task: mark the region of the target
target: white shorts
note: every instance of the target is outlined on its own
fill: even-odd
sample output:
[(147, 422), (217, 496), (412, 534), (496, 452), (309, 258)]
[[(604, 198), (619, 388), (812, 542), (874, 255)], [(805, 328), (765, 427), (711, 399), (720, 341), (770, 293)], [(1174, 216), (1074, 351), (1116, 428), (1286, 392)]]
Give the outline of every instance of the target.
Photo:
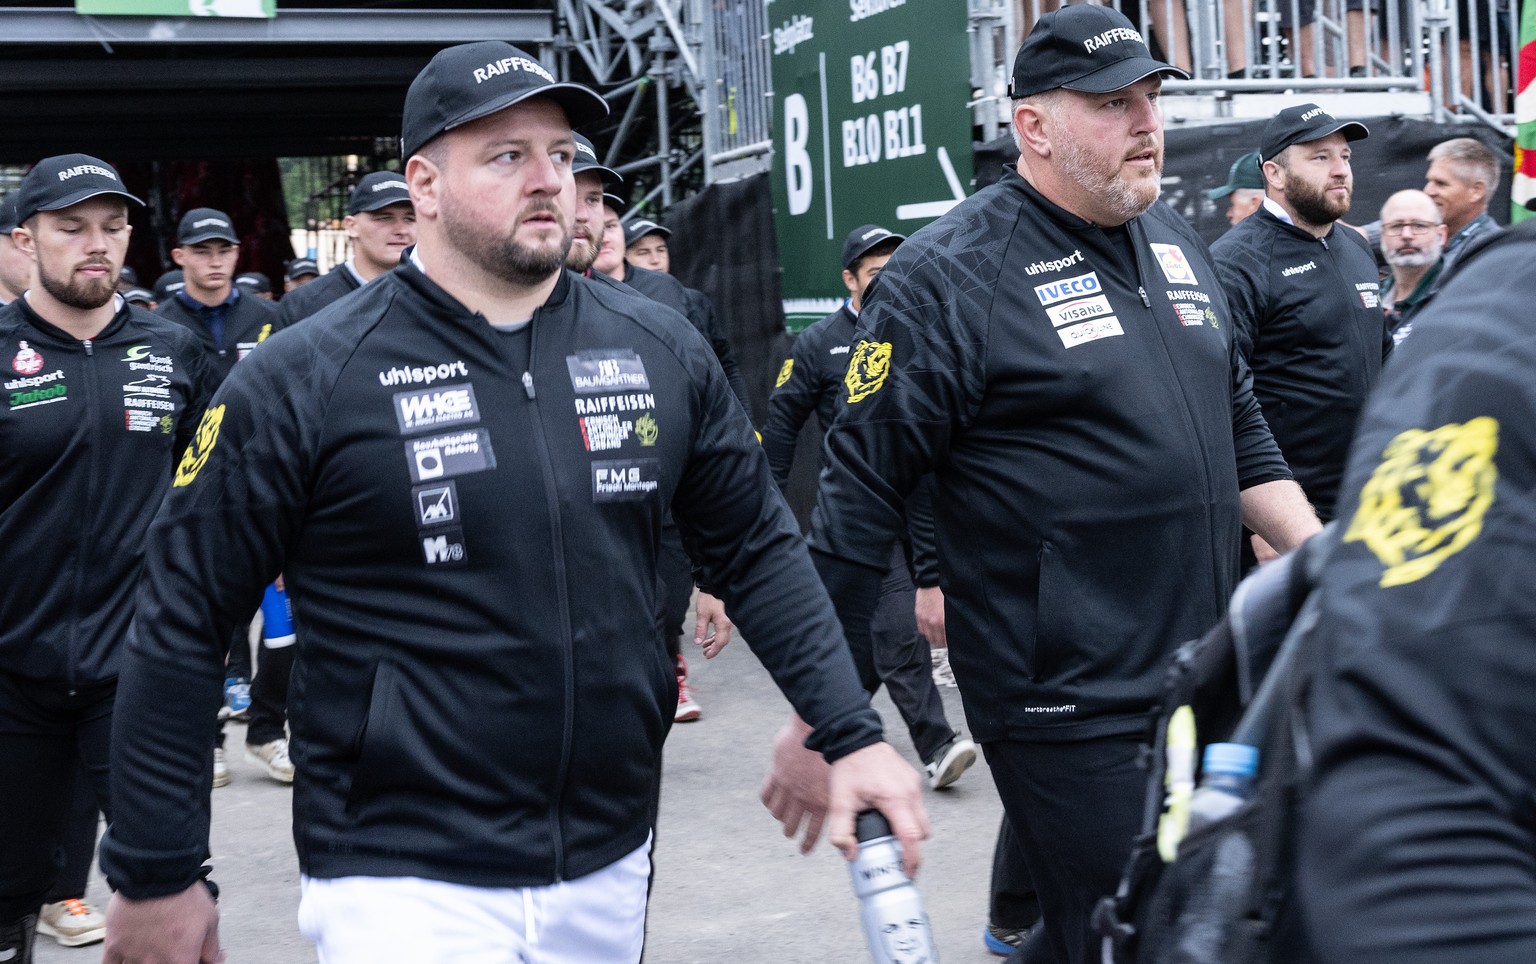
[(531, 888), (492, 888), (468, 886), (412, 877), (301, 878), (300, 931), (316, 945), (320, 964), (383, 964), (394, 961), (428, 964), (616, 964), (639, 961), (643, 944), (650, 846), (648, 842), (615, 863), (579, 879)]

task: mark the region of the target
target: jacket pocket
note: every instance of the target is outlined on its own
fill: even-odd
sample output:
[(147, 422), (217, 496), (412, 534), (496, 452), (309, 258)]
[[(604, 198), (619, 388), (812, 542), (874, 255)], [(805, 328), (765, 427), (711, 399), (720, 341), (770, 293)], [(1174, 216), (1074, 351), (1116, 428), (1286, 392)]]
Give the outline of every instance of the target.
[(355, 812), (359, 805), (379, 793), (382, 777), (388, 773), (393, 757), (390, 736), (394, 731), (399, 711), (399, 688), (396, 668), (389, 661), (381, 661), (375, 669), (367, 711), (355, 741), (356, 761), (347, 800), (348, 810)]
[(1069, 608), (1072, 604), (1065, 584), (1066, 578), (1057, 547), (1049, 541), (1042, 540), (1037, 556), (1036, 613), (1032, 651), (1026, 654), (1030, 668), (1030, 679), (1035, 682), (1046, 681), (1060, 669), (1065, 644), (1066, 626), (1070, 623)]

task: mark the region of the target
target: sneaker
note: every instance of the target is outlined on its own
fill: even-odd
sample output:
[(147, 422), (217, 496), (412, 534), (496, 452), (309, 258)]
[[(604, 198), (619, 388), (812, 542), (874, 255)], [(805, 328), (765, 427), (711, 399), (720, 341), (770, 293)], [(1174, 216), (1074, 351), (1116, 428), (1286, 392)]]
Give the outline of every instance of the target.
[(989, 923), (984, 929), (983, 936), (986, 949), (996, 955), (1006, 957), (1023, 944), (1039, 924), (1018, 928), (1003, 927)]
[(701, 706), (693, 697), (688, 682), (688, 676), (686, 660), (680, 654), (676, 659), (676, 669), (678, 688), (678, 701), (675, 713), (675, 722), (687, 722), (699, 720), (702, 713)]
[(38, 916), (37, 931), (43, 935), (51, 937), (61, 946), (74, 947), (104, 941), (106, 924), (104, 915), (83, 899), (68, 899), (60, 902), (44, 904)]
[(282, 783), (292, 783), (294, 779), (295, 769), (289, 757), (287, 739), (280, 738), (258, 746), (247, 744), (245, 754), (247, 761), (263, 766), (271, 778)]
[(958, 687), (950, 664), (948, 647), (940, 647), (931, 649), (932, 670), (933, 680), (936, 685), (954, 688)]
[(976, 761), (976, 745), (969, 739), (957, 736), (942, 747), (926, 765), (926, 771), (930, 787), (935, 790), (941, 789), (955, 783), (967, 769)]
[(230, 772), (227, 765), (224, 748), (217, 746), (214, 751), (213, 773), (211, 787), (218, 788), (227, 785), (230, 781)]
[(230, 678), (225, 680), (224, 695), (224, 703), (219, 712), (219, 719), (246, 720), (250, 704), (250, 682), (244, 678)]

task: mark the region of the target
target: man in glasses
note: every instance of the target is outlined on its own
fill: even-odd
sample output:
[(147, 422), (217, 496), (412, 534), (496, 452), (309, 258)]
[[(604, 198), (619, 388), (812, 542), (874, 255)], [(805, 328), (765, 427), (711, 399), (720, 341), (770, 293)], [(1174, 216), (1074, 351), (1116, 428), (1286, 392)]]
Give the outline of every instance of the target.
[[(1368, 244), (1356, 231), (1336, 224), (1349, 211), (1352, 194), (1351, 143), (1369, 136), (1363, 124), (1338, 120), (1313, 103), (1283, 109), (1266, 126), (1259, 151), (1266, 196), (1260, 209), (1213, 244), (1211, 252), (1232, 310), (1238, 347), (1253, 371), (1254, 394), (1293, 473), (1324, 522), (1331, 518), (1343, 464), (1361, 405), (1379, 377), (1382, 360), (1392, 347), (1381, 308), (1377, 268)], [(1251, 546), (1260, 562), (1271, 556), (1270, 548), (1256, 538)]]
[(1382, 226), (1381, 249), (1390, 271), (1383, 284), (1381, 298), (1395, 346), (1407, 337), (1412, 327), (1412, 318), (1436, 284), (1445, 265), (1444, 252), (1448, 230), (1434, 201), (1425, 192), (1412, 189), (1397, 192), (1383, 205), (1381, 216)]

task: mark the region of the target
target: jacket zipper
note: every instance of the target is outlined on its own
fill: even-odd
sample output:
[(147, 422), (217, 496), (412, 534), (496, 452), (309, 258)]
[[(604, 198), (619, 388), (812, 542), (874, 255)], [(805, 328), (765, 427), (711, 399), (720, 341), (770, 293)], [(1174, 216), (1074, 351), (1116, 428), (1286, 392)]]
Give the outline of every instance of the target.
[[(1348, 337), (1353, 342), (1366, 370), (1370, 368), (1369, 347), (1361, 342), (1359, 328), (1353, 321), (1355, 313), (1351, 303), (1345, 317)], [(1355, 292), (1353, 296), (1358, 301), (1359, 295), (1353, 284), (1345, 278), (1342, 267), (1331, 255), (1331, 249), (1324, 237), (1317, 240), (1329, 254), (1326, 259), (1338, 282), (1346, 292)], [(1362, 390), (1366, 387), (1361, 385)]]
[[(75, 566), (73, 617), (70, 621), (69, 664), (67, 670), (68, 688), (72, 696), (79, 686), (78, 674), (81, 663), (80, 643), (81, 625), (84, 615), (80, 610), (81, 601), (85, 598), (85, 584), (93, 533), (97, 530), (93, 520), (81, 528), (82, 536)], [(96, 378), (93, 340), (86, 339), (81, 342), (85, 354), (84, 371), (84, 410), (83, 419), (88, 447), (86, 492), (95, 492), (100, 458), (99, 431), (99, 418), (94, 415), (93, 397)]]
[[(1164, 331), (1145, 288), (1145, 273), (1142, 255), (1142, 246), (1149, 242), (1146, 230), (1139, 222), (1133, 222), (1135, 227), (1131, 234), (1131, 244), (1137, 276), (1139, 295), (1150, 316), (1178, 387), (1178, 392), (1185, 416), (1186, 430), (1195, 454), (1204, 494), (1204, 502), (1208, 533), (1214, 533), (1213, 505), (1215, 500), (1207, 461), (1209, 454), (1196, 429), (1196, 422), (1189, 403), (1187, 390), (1179, 374)], [(1222, 598), (1216, 568), (1212, 567), (1212, 589), (1220, 612), (1226, 606), (1226, 600)], [(1231, 408), (1230, 389), (1231, 377), (1229, 361), (1227, 409)]]
[(545, 434), (533, 379), (541, 308), (535, 312), (530, 324), (528, 363), (521, 375), (521, 382), (532, 409), (533, 434), (544, 482), (551, 527), (552, 553), (562, 648), (564, 699), (562, 714), (561, 750), (551, 803), (551, 836), (554, 847), (555, 880), (564, 880), (565, 870), (562, 816), (563, 802), (570, 766), (574, 726), (574, 641), (572, 635), (567, 576), (562, 555), (563, 536), (559, 497), (548, 441)]

